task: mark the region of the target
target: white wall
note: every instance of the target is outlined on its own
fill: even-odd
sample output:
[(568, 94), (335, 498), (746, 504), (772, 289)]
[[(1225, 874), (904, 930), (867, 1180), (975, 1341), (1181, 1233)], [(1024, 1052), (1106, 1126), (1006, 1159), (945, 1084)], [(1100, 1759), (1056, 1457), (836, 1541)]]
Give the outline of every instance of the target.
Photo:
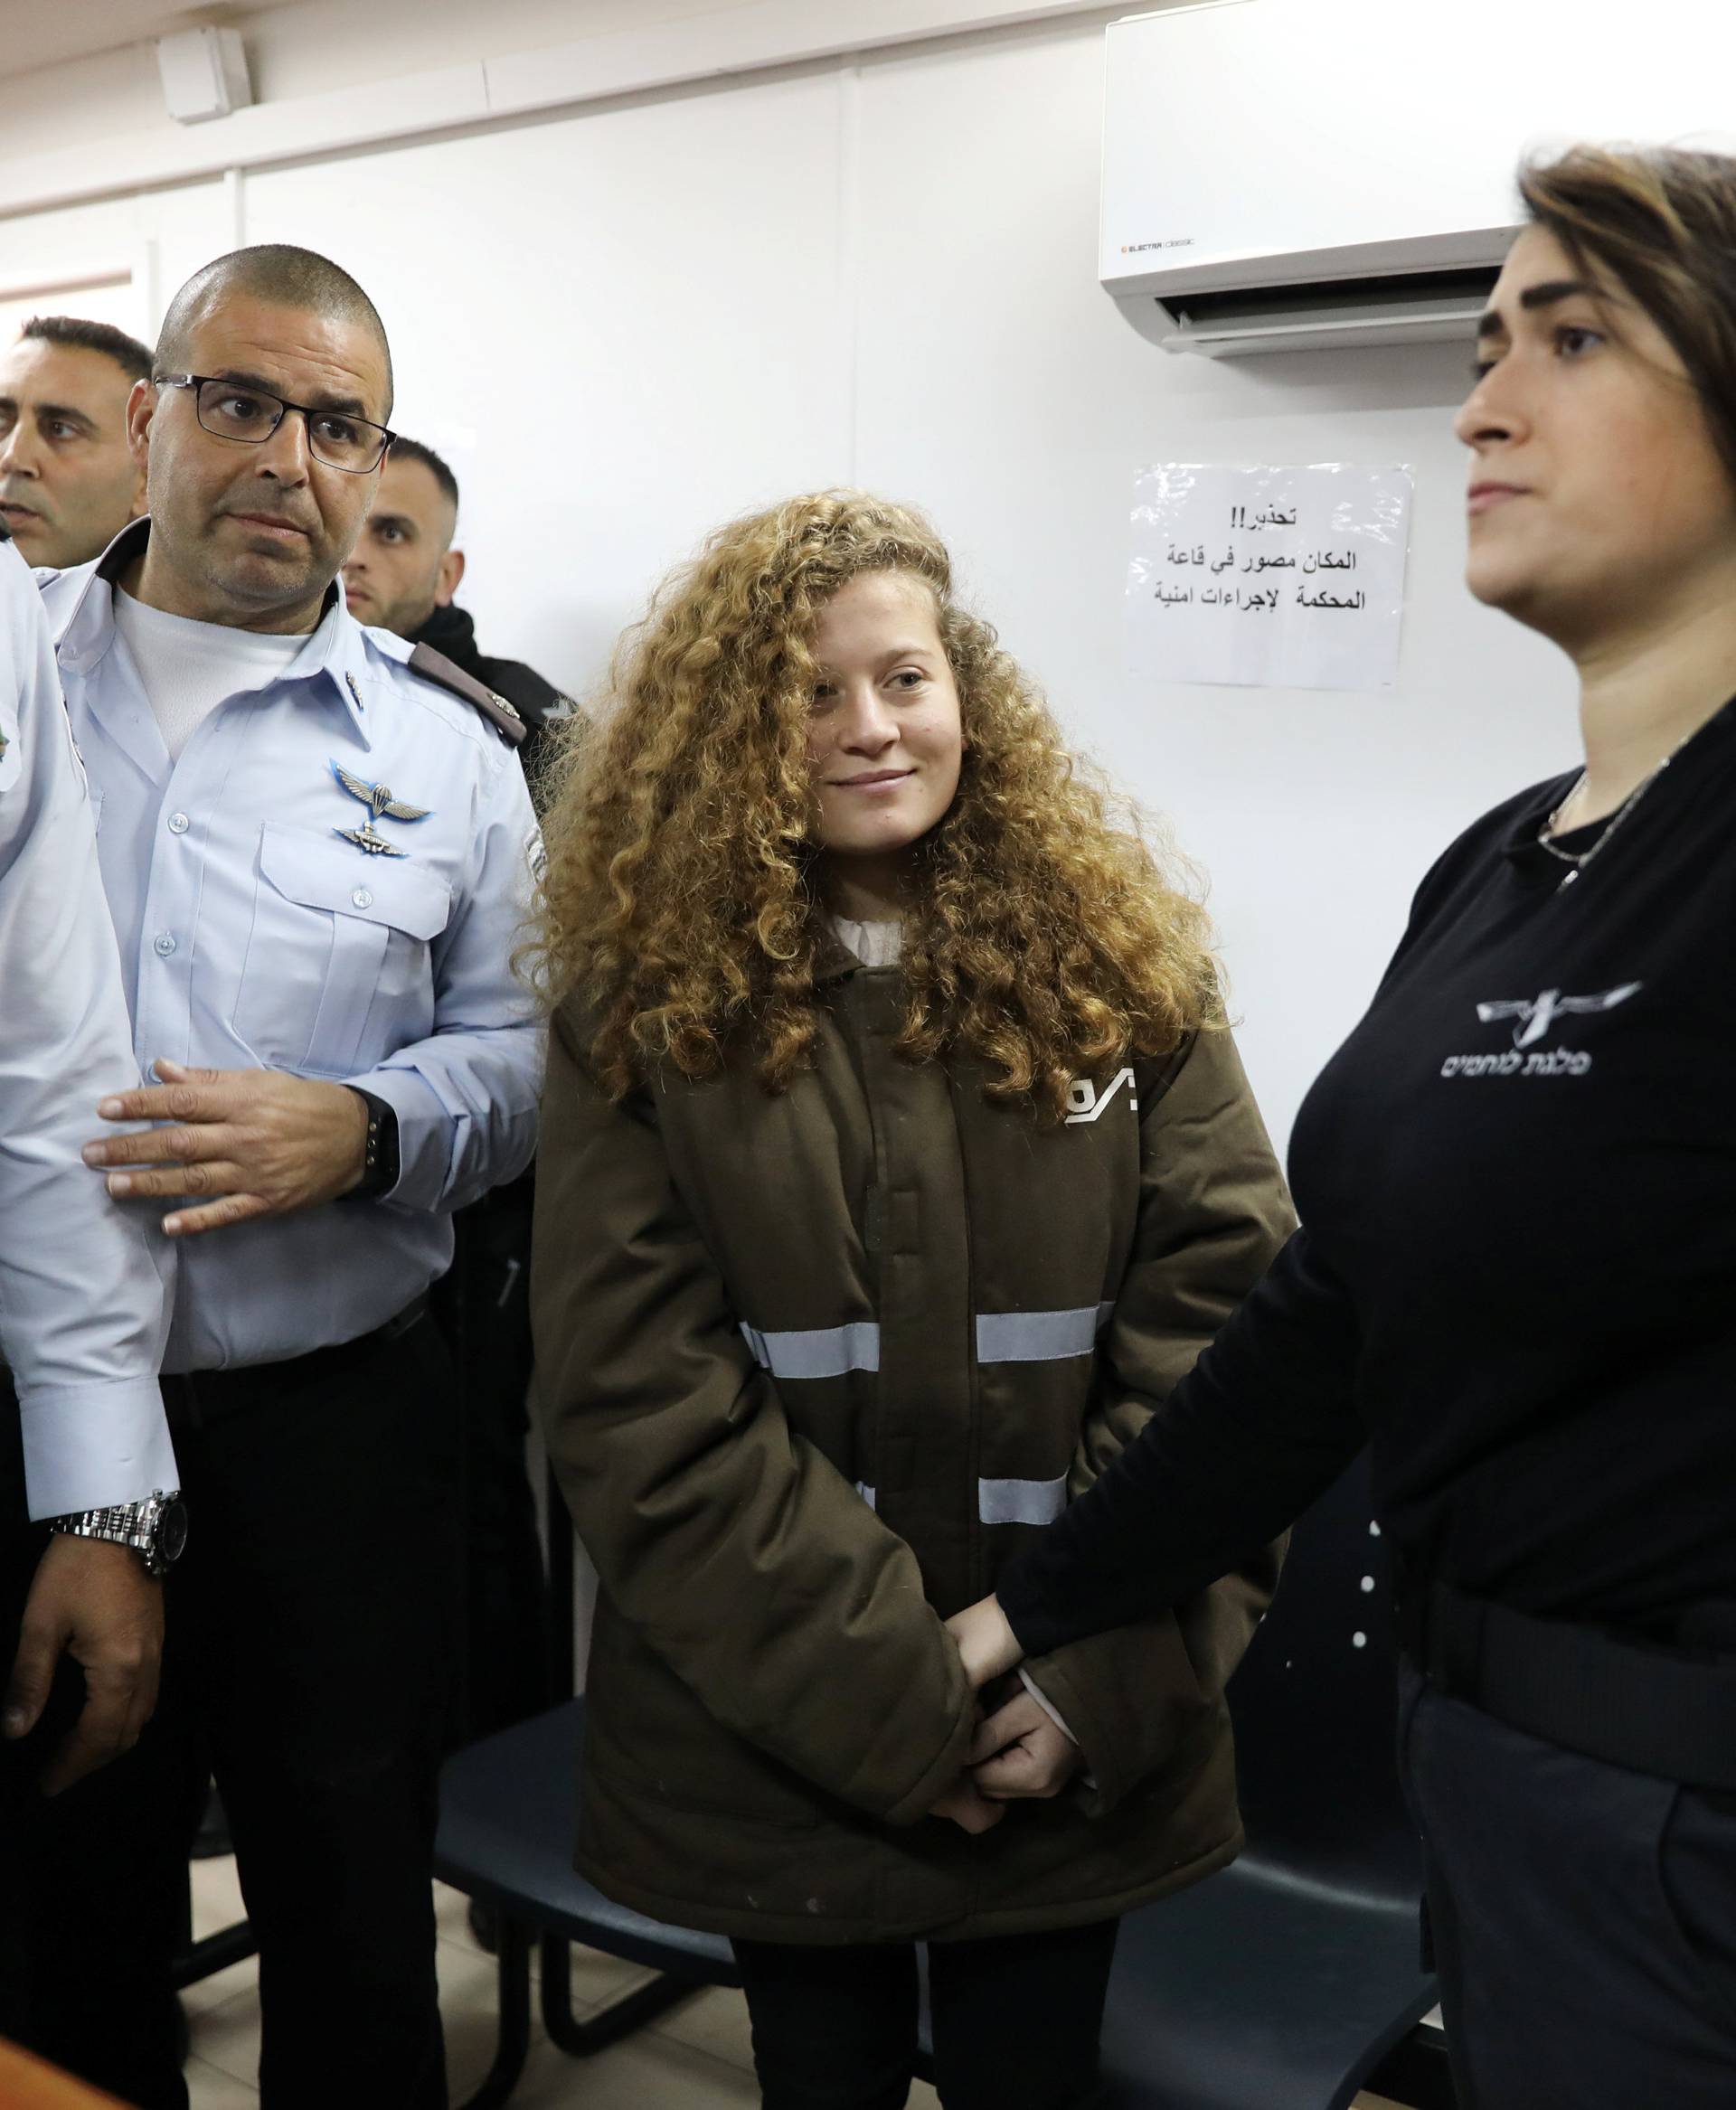
[[(247, 53), (251, 88), (259, 103), (275, 105), (385, 84), (404, 76), (486, 61), (505, 52), (538, 51), (723, 12), (741, 0), (499, 0), (486, 8), (466, 0), (288, 0), (262, 6), (256, 1), (232, 16)], [(5, 161), (73, 146), (99, 149), (116, 136), (193, 144), (212, 135), (207, 127), (185, 132), (166, 114), (153, 43), (146, 39), (29, 69), (9, 100), (0, 153)], [(0, 0), (0, 79), (8, 75), (14, 45), (5, 22), (10, 9), (46, 4), (46, 0)], [(52, 33), (37, 26), (36, 41), (48, 42)]]
[[(719, 518), (792, 489), (852, 479), (926, 504), (953, 542), (974, 598), (1043, 681), (1070, 729), (1208, 865), (1250, 1071), (1280, 1140), (1311, 1076), (1360, 1013), (1429, 860), (1483, 805), (1571, 760), (1571, 680), (1547, 650), (1470, 602), (1461, 588), (1463, 463), (1449, 429), (1468, 354), (1451, 347), (1266, 359), (1225, 366), (1165, 356), (1133, 334), (1093, 280), (1102, 18), (1081, 17), (595, 108), (544, 121), (0, 223), (0, 291), (55, 255), (134, 247), (168, 292), (185, 271), (236, 238), (298, 240), (334, 253), (374, 292), (395, 343), (401, 429), (452, 446), (467, 481), (467, 590), (487, 649), (525, 656), (582, 688), (658, 573)], [(1390, 695), (1348, 696), (1175, 687), (1124, 672), (1119, 638), (1131, 477), (1139, 465), (1158, 460), (1410, 462), (1418, 481), (1401, 682)], [(406, 41), (407, 69), (432, 62)]]

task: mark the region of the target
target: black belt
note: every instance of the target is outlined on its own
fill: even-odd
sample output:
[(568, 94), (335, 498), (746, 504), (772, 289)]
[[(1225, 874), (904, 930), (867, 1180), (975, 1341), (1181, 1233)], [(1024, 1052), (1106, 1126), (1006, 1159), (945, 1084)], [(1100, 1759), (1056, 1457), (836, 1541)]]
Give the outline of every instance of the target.
[(1526, 1615), (1436, 1583), (1404, 1589), (1399, 1606), (1400, 1640), (1405, 1652), (1429, 1683), (1519, 1730), (1599, 1761), (1699, 1787), (1736, 1793), (1736, 1661), (1621, 1640), (1593, 1628)]
[(425, 1292), (382, 1325), (347, 1342), (316, 1349), (287, 1360), (181, 1374), (165, 1374), (160, 1381), (171, 1425), (199, 1428), (210, 1420), (246, 1407), (258, 1406), (326, 1380), (363, 1361), (402, 1338), (429, 1315), (429, 1297)]

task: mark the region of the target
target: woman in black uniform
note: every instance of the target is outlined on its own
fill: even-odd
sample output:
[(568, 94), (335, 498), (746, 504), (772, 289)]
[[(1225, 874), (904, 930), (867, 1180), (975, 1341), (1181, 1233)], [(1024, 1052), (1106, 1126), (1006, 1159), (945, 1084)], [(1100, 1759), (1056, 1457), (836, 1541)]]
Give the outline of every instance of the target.
[(1470, 589), (1561, 645), (1580, 672), (1585, 767), (1516, 796), (1467, 830), (1424, 879), (1406, 935), (1365, 1018), (1316, 1084), (1296, 1126), (1290, 1172), (1305, 1229), (1123, 1457), (953, 1626), (974, 1679), (1185, 1596), (1291, 1521), (1371, 1439), (1377, 1513), (1404, 1573), (1401, 1760), (1420, 1830), (1461, 2105), (1488, 2110), (1736, 2105), (1736, 160), (1580, 150), (1521, 178), (1529, 215), (1481, 321), (1476, 383), (1458, 424), (1470, 453)]

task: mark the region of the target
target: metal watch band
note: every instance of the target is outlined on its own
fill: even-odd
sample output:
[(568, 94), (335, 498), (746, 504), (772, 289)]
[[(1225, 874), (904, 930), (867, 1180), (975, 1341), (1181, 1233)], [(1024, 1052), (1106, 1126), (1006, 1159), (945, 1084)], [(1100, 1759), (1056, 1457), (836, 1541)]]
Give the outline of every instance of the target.
[[(142, 1555), (148, 1573), (161, 1577), (179, 1553), (185, 1534), (178, 1491), (156, 1491), (146, 1501), (88, 1510), (48, 1520), (50, 1531), (61, 1534), (124, 1544)], [(165, 1526), (174, 1518), (177, 1527), (170, 1535), (174, 1543), (165, 1546)]]
[(51, 1529), (70, 1535), (113, 1540), (118, 1542), (130, 1542), (142, 1531), (145, 1516), (145, 1504), (134, 1503), (106, 1507), (71, 1514), (52, 1520)]

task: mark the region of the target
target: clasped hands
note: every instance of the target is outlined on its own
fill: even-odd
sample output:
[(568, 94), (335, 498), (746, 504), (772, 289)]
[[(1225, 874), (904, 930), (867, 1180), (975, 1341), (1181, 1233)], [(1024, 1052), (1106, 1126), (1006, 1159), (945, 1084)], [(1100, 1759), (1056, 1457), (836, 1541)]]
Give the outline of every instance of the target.
[(980, 1718), (963, 1770), (930, 1807), (929, 1814), (950, 1819), (972, 1834), (986, 1832), (1001, 1821), (1011, 1800), (1053, 1798), (1084, 1766), (1083, 1753), (1024, 1686), (1008, 1679), (1024, 1653), (996, 1599), (991, 1596), (946, 1621), (973, 1690), (986, 1696), (993, 1708)]
[(168, 1125), (90, 1142), (82, 1151), (86, 1164), (108, 1171), (107, 1189), (115, 1199), (162, 1199), (197, 1205), (177, 1207), (163, 1219), (162, 1229), (170, 1238), (189, 1236), (268, 1216), (286, 1214), (335, 1199), (360, 1183), (365, 1158), (367, 1108), (359, 1094), (344, 1084), (305, 1079), (278, 1070), (194, 1069), (162, 1059), (154, 1066), (160, 1084), (119, 1093), (101, 1101), (97, 1111), (105, 1121), (151, 1121)]

